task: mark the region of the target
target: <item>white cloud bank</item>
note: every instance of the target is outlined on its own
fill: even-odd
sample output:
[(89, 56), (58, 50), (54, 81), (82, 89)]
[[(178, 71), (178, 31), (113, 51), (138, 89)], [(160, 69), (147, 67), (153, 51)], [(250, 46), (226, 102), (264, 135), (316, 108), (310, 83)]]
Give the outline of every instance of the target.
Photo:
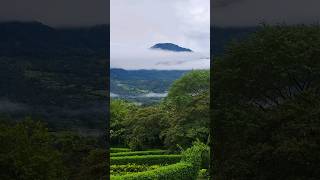
[[(137, 1), (133, 0), (111, 0), (110, 32), (111, 38), (111, 68), (138, 69), (206, 69), (210, 67), (209, 59), (210, 45), (210, 0), (141, 0)], [(173, 43), (183, 47), (192, 49), (195, 53), (177, 53), (162, 51), (151, 50), (148, 48), (157, 43), (164, 43), (167, 42)]]

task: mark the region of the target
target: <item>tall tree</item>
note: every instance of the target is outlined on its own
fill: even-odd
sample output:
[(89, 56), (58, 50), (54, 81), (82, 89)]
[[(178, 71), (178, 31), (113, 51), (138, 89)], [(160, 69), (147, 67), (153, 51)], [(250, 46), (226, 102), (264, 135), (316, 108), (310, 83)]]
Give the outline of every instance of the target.
[(231, 45), (222, 57), (215, 60), (213, 67), (212, 83), (213, 97), (213, 149), (214, 153), (212, 165), (213, 164), (214, 179), (319, 179), (320, 175), (317, 170), (319, 166), (319, 153), (315, 150), (320, 148), (319, 138), (320, 134), (320, 124), (318, 110), (319, 106), (320, 80), (320, 26), (298, 26), (266, 26), (246, 40)]

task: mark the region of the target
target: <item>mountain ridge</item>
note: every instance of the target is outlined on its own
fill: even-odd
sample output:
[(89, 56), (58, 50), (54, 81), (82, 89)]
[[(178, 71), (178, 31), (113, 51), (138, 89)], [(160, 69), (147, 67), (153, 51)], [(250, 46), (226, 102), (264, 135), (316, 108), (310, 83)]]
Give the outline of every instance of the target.
[(79, 56), (105, 56), (107, 49), (109, 49), (109, 36), (107, 35), (109, 31), (108, 25), (99, 25), (87, 27), (81, 27), (77, 28), (73, 27), (67, 28), (54, 28), (39, 22), (33, 21), (29, 22), (11, 21), (0, 22), (0, 56), (8, 56), (12, 57), (17, 56)]
[(177, 52), (194, 52), (191, 49), (185, 48), (175, 44), (171, 43), (158, 43), (149, 48), (152, 49), (156, 49), (168, 51)]

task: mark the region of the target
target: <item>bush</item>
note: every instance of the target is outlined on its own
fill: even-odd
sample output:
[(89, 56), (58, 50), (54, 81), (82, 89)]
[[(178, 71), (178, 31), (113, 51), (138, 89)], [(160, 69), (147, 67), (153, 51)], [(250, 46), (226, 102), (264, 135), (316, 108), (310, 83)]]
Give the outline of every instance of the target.
[[(148, 170), (144, 172), (132, 173), (120, 176), (111, 176), (111, 179), (118, 180), (128, 179), (131, 180), (155, 179), (176, 180), (176, 179), (191, 180), (197, 179), (198, 173), (202, 164), (203, 158), (207, 156), (209, 149), (209, 147), (202, 143), (198, 141), (199, 142), (195, 142), (193, 146), (182, 153), (182, 155), (158, 155), (142, 156), (140, 157), (158, 157), (157, 160), (165, 160), (161, 157), (172, 157), (177, 156), (181, 157), (181, 161), (178, 163), (166, 166), (161, 167), (153, 170)], [(128, 157), (114, 157), (117, 158), (121, 158), (125, 159), (129, 162), (140, 156), (127, 156)], [(144, 162), (153, 162), (151, 158), (148, 159), (144, 158)], [(135, 157), (129, 160), (125, 158), (129, 158), (131, 157)], [(162, 163), (156, 162), (152, 163), (158, 164)], [(112, 158), (111, 161), (112, 164)]]
[(127, 152), (128, 152), (132, 151), (128, 148), (110, 148), (110, 152), (113, 153)]
[(208, 179), (209, 177), (209, 173), (207, 169), (202, 169), (199, 171), (198, 178), (204, 179)]
[(147, 155), (145, 156), (129, 156), (115, 157), (111, 157), (111, 165), (120, 165), (132, 163), (137, 164), (145, 164), (149, 165), (162, 164), (160, 165), (171, 164), (176, 163), (180, 161), (182, 156), (180, 155)]
[(203, 163), (205, 162), (202, 162), (208, 158), (209, 147), (203, 143), (197, 140), (191, 148), (189, 148), (182, 153), (182, 161), (185, 162), (191, 163), (199, 170)]
[(127, 156), (143, 155), (158, 155), (169, 154), (169, 151), (165, 150), (153, 150), (151, 151), (139, 151), (127, 152), (111, 153), (111, 157)]
[(152, 170), (156, 169), (160, 167), (160, 165), (151, 165), (153, 166), (146, 165), (128, 164), (124, 164), (126, 165), (112, 165), (110, 168), (110, 174), (115, 175), (125, 175), (129, 173), (138, 172), (146, 171), (151, 170)]
[(170, 165), (161, 167), (157, 169), (148, 171), (129, 174), (121, 176), (111, 176), (111, 180), (152, 180), (156, 179), (175, 180), (194, 180), (197, 178), (198, 172), (199, 171), (195, 171), (193, 165), (190, 163), (182, 162)]

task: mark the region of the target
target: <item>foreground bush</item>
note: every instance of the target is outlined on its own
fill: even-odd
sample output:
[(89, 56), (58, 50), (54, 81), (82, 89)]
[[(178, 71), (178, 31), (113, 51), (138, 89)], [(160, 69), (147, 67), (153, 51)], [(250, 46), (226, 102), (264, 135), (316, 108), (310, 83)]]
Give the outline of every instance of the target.
[(169, 154), (169, 151), (165, 150), (153, 150), (151, 151), (139, 151), (127, 152), (111, 153), (111, 157), (127, 156), (143, 155), (158, 155)]
[(135, 164), (145, 164), (149, 165), (162, 164), (160, 165), (171, 164), (176, 163), (180, 161), (182, 156), (180, 155), (148, 155), (144, 156), (129, 156), (115, 157), (111, 157), (111, 165), (115, 165), (130, 164), (130, 163)]
[(173, 165), (164, 166), (154, 170), (136, 173), (120, 176), (111, 176), (111, 180), (152, 180), (156, 179), (171, 180), (192, 180), (196, 179), (197, 175), (198, 175), (196, 170), (195, 172), (193, 165), (191, 163), (179, 162), (181, 163), (171, 164)]

